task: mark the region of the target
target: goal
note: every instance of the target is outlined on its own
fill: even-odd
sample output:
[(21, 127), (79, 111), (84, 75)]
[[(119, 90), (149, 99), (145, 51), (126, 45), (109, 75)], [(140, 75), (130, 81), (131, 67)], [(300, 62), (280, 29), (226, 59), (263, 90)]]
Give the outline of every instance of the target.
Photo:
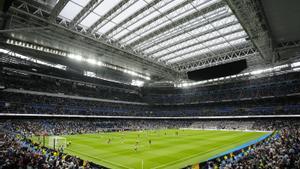
[(67, 144), (67, 141), (65, 137), (57, 136), (50, 136), (49, 139), (49, 148), (55, 149), (66, 148)]

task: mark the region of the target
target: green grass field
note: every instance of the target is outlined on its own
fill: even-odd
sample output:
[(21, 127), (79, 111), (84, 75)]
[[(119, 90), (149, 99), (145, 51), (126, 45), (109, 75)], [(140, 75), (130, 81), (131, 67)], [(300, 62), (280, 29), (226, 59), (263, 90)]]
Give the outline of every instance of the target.
[[(149, 131), (151, 130), (141, 132), (137, 131), (119, 132), (92, 134), (72, 135), (62, 136), (68, 139), (67, 140), (72, 142), (71, 146), (65, 149), (65, 152), (69, 154), (78, 156), (83, 159), (111, 168), (118, 169), (168, 169), (180, 168), (207, 160), (212, 157), (236, 147), (267, 134), (263, 132), (221, 131), (197, 130), (161, 130)], [(152, 144), (149, 144), (149, 140), (151, 140)], [(135, 146), (136, 142), (138, 142), (138, 146)], [(179, 135), (175, 135), (177, 131)], [(111, 139), (110, 143), (107, 142)], [(135, 149), (137, 147), (137, 152)]]

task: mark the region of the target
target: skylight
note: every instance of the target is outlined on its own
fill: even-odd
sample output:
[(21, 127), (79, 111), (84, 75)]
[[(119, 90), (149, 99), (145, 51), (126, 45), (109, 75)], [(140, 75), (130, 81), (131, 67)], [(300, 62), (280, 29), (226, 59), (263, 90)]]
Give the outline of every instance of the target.
[(104, 0), (93, 12), (101, 16), (105, 15), (108, 11), (109, 11), (120, 2), (122, 1), (120, 0)]
[(104, 15), (116, 5), (122, 0), (104, 0), (99, 6), (95, 8), (93, 12), (91, 12), (85, 19), (84, 18), (80, 24), (87, 28), (89, 28), (91, 26), (99, 19)]
[(82, 7), (79, 5), (71, 1), (69, 1), (63, 9), (59, 15), (60, 16), (68, 20), (73, 20), (77, 14), (81, 11), (83, 7)]
[[(150, 7), (147, 9), (143, 9), (143, 11), (139, 11), (141, 12), (133, 18), (129, 19), (126, 23), (123, 24), (119, 27), (112, 31), (108, 34), (109, 37), (113, 37), (116, 38), (114, 36), (120, 33), (123, 36), (118, 35), (118, 37), (122, 38), (125, 34), (126, 33), (121, 32), (126, 29), (131, 30), (132, 30), (143, 24), (151, 19), (152, 19), (157, 16), (161, 13), (156, 11), (160, 9), (161, 9), (167, 6), (169, 6), (167, 5), (176, 1), (172, 0), (167, 0), (156, 2), (153, 4), (152, 5), (153, 1), (154, 0), (150, 0), (145, 1), (149, 4), (146, 5)], [(151, 4), (151, 8), (150, 6)]]
[(86, 6), (89, 2), (91, 0), (70, 0), (73, 2), (81, 6), (82, 7)]
[[(103, 33), (103, 34), (107, 32), (109, 30), (113, 28), (113, 27), (121, 22), (134, 13), (139, 10), (146, 5), (147, 5), (147, 3), (143, 1), (136, 1), (133, 5), (129, 6), (126, 10), (122, 11), (120, 14), (115, 17), (105, 25), (101, 28), (100, 28), (98, 32)], [(108, 25), (110, 26), (107, 26)]]
[(81, 20), (83, 21), (79, 24), (82, 25), (87, 28), (88, 28), (97, 21), (100, 17), (100, 16), (92, 12), (83, 20)]
[[(252, 43), (246, 40), (247, 35), (240, 23), (227, 4), (221, 0), (163, 0), (159, 1), (149, 0), (130, 0), (126, 1), (120, 0), (100, 0), (97, 5), (91, 8), (92, 12), (86, 14), (84, 18), (80, 19), (79, 24), (92, 33), (98, 33), (104, 35), (103, 37), (116, 40), (122, 45), (126, 46), (134, 50), (144, 53), (143, 57), (148, 57), (154, 60), (166, 64), (183, 63), (192, 58), (199, 58), (214, 55), (218, 55), (230, 50), (235, 50), (245, 43)], [(90, 0), (70, 0), (58, 16), (70, 21), (88, 4)], [(188, 16), (192, 16), (186, 19), (180, 20)], [(164, 31), (157, 31), (165, 27)], [(112, 11), (113, 7), (117, 9)]]
[[(184, 35), (186, 36), (190, 36), (188, 30), (196, 31), (201, 30), (202, 30), (204, 25), (205, 26), (209, 24), (209, 23), (213, 23), (214, 21), (218, 22), (218, 19), (223, 18), (227, 18), (228, 15), (230, 15), (226, 7), (222, 7), (215, 10), (204, 15), (189, 21), (181, 25), (180, 24), (181, 30), (176, 27), (175, 27), (167, 31), (166, 32), (152, 38), (140, 44), (135, 47), (137, 49), (144, 50), (149, 47), (152, 46), (152, 47), (157, 45), (154, 44), (163, 43), (165, 39), (170, 39), (167, 41), (171, 41), (175, 38), (168, 38), (170, 37), (174, 37), (174, 35), (186, 34)], [(210, 28), (212, 28), (211, 25)]]

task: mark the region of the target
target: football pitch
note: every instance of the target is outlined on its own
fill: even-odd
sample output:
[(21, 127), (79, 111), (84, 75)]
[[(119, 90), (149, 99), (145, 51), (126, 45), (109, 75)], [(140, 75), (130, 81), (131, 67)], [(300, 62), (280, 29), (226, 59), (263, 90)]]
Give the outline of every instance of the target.
[(92, 134), (69, 135), (63, 136), (69, 141), (71, 141), (71, 145), (65, 149), (65, 153), (78, 156), (82, 159), (87, 160), (106, 167), (116, 169), (167, 169), (182, 168), (197, 163), (205, 161), (223, 152), (225, 152), (242, 145), (250, 141), (257, 139), (269, 133), (265, 132), (253, 132), (231, 131), (207, 130), (177, 130), (158, 130), (136, 131), (115, 132)]

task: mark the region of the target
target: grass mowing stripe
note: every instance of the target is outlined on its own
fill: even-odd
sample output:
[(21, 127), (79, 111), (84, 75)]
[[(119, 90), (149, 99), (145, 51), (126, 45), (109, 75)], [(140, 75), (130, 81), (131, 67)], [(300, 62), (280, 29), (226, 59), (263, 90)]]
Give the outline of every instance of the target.
[[(72, 150), (68, 153), (78, 156), (83, 159), (91, 161), (107, 167), (119, 169), (129, 169), (127, 168), (137, 169), (141, 169), (141, 162), (144, 161), (144, 169), (154, 168), (178, 168), (209, 159), (215, 155), (229, 150), (249, 141), (260, 137), (266, 133), (259, 132), (226, 131), (211, 130), (169, 130), (145, 131), (137, 131), (119, 132), (105, 133), (87, 134), (63, 136), (72, 141), (72, 145), (68, 149)], [(138, 151), (134, 151), (134, 145), (138, 140)], [(107, 142), (109, 138), (113, 141), (109, 144)], [(151, 138), (152, 144), (147, 143)], [(176, 134), (178, 132), (178, 137)]]
[[(203, 154), (203, 155), (201, 156), (206, 155), (201, 152), (200, 153), (194, 154), (185, 158), (180, 159), (178, 160), (172, 161), (163, 165), (152, 168), (153, 169), (155, 169), (163, 167), (171, 164), (175, 164), (179, 162), (177, 161), (184, 161), (188, 159), (190, 159), (194, 157), (199, 156), (199, 154)], [(225, 146), (223, 145), (219, 145), (221, 146), (216, 147), (213, 149), (211, 149), (205, 152), (204, 153), (212, 152), (220, 148), (221, 147)], [(228, 145), (228, 146), (232, 145), (236, 145), (235, 144), (240, 142), (242, 139), (239, 139), (238, 141), (231, 143), (233, 144)], [(203, 161), (198, 161), (201, 162)]]
[(70, 149), (66, 149), (69, 151), (74, 152), (77, 154), (89, 157), (90, 158), (96, 159), (104, 162), (107, 163), (111, 164), (115, 166), (119, 166), (120, 168), (120, 166), (127, 169), (131, 169), (131, 168), (124, 166), (123, 165), (114, 163), (100, 158), (93, 157), (89, 155), (82, 153), (80, 153)]

